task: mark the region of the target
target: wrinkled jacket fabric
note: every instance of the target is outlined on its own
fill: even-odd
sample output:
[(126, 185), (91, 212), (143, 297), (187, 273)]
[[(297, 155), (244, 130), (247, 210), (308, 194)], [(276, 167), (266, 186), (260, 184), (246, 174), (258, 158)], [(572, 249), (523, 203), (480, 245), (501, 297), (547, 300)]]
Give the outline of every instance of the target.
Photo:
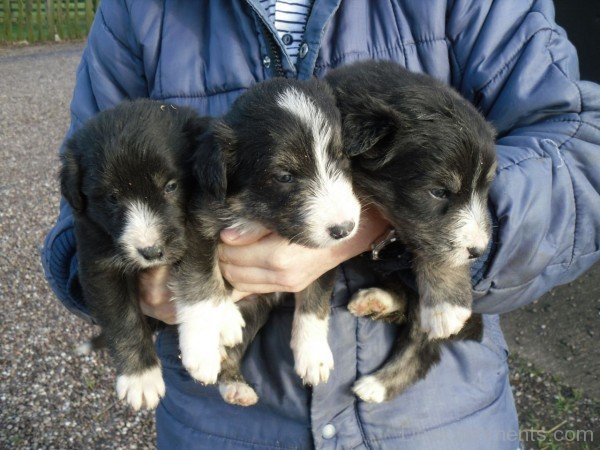
[[(576, 52), (555, 20), (551, 1), (401, 0), (315, 0), (304, 38), (308, 50), (295, 69), (285, 55), (284, 46), (256, 0), (150, 1), (102, 0), (77, 75), (68, 136), (93, 115), (128, 98), (148, 97), (194, 108), (201, 114), (220, 116), (245, 89), (274, 75), (279, 54), (285, 77), (321, 77), (334, 67), (365, 59), (391, 59), (414, 71), (426, 72), (453, 86), (485, 114), (497, 129), (498, 174), (489, 197), (496, 224), (493, 247), (474, 271), (475, 310), (486, 314), (484, 342), (460, 342), (446, 346), (441, 363), (423, 380), (395, 400), (377, 406), (358, 402), (349, 389), (355, 379), (376, 369), (387, 357), (395, 331), (393, 326), (353, 317), (344, 308), (352, 292), (373, 282), (372, 262), (358, 258), (341, 265), (333, 297), (330, 336), (336, 366), (328, 383), (308, 390), (294, 373), (289, 343), (293, 306), (279, 307), (251, 347), (243, 369), (262, 400), (255, 407), (243, 408), (224, 404), (216, 387), (203, 387), (191, 380), (179, 362), (176, 330), (171, 326), (161, 333), (157, 342), (168, 390), (157, 412), (158, 445), (163, 448), (342, 449), (514, 449), (518, 447), (516, 415), (507, 376), (506, 349), (496, 314), (525, 305), (556, 285), (573, 280), (600, 257), (600, 87), (579, 80)], [(42, 257), (47, 277), (60, 300), (71, 310), (87, 317), (77, 280), (77, 260), (71, 210), (63, 201), (57, 223), (46, 239)]]

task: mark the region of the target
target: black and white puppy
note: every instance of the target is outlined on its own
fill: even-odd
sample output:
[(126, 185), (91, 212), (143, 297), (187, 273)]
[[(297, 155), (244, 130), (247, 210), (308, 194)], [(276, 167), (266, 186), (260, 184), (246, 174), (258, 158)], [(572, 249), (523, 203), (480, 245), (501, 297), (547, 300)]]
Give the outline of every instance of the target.
[[(460, 332), (471, 315), (472, 298), (470, 264), (486, 250), (491, 232), (491, 224), (487, 205), (488, 191), (496, 169), (494, 131), (475, 108), (452, 89), (428, 76), (411, 73), (395, 63), (370, 61), (351, 65), (332, 71), (326, 78), (334, 90), (342, 117), (345, 148), (352, 157), (352, 169), (356, 190), (379, 208), (395, 229), (399, 240), (404, 243), (414, 256), (413, 266), (418, 286), (419, 298), (409, 293), (397, 282), (388, 279), (381, 287), (359, 291), (349, 304), (349, 310), (356, 315), (408, 319), (408, 323), (391, 358), (378, 372), (358, 380), (353, 389), (364, 401), (379, 402), (391, 398), (422, 377), (439, 358), (439, 346), (442, 341)], [(467, 327), (458, 337), (475, 336), (479, 316), (471, 321), (475, 327)]]
[(151, 330), (139, 307), (136, 289), (136, 277), (142, 269), (176, 263), (185, 253), (185, 216), (192, 175), (188, 167), (195, 148), (196, 139), (209, 123), (190, 110), (147, 100), (135, 100), (100, 113), (84, 125), (67, 143), (60, 174), (62, 194), (73, 209), (78, 253), (79, 277), (85, 302), (102, 328), (101, 341), (107, 346), (114, 359), (118, 375), (116, 388), (118, 395), (136, 409), (156, 406), (165, 391), (160, 364), (154, 349)]
[[(220, 372), (223, 347), (232, 347), (242, 342), (245, 322), (238, 307), (231, 299), (232, 288), (219, 272), (217, 249), (220, 231), (227, 227), (250, 229), (258, 224), (275, 231), (292, 242), (310, 247), (329, 247), (353, 236), (357, 230), (361, 207), (353, 191), (349, 161), (342, 148), (341, 121), (331, 89), (324, 82), (275, 79), (254, 86), (236, 100), (228, 114), (212, 123), (210, 130), (200, 138), (195, 167), (199, 188), (190, 215), (193, 226), (198, 232), (189, 237), (186, 255), (179, 266), (172, 287), (178, 310), (180, 348), (183, 363), (193, 378), (204, 383), (215, 383)], [(333, 366), (333, 358), (327, 339), (329, 304), (334, 274), (332, 270), (296, 296), (296, 313), (294, 317), (291, 346), (295, 357), (295, 369), (306, 384), (314, 385), (326, 381)]]

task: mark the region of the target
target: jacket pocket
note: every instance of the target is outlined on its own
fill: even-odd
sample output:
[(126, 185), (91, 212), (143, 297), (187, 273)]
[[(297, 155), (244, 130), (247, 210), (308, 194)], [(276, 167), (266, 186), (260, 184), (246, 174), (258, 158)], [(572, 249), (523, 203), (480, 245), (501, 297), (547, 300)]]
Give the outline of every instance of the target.
[(494, 404), (503, 393), (507, 382), (508, 368), (506, 360), (508, 354), (497, 316), (484, 316), (484, 335), (481, 342), (471, 341), (460, 341), (452, 342), (444, 346), (440, 363), (432, 368), (425, 378), (407, 389), (404, 393), (392, 400), (381, 404), (369, 404), (358, 401), (358, 410), (366, 433), (369, 439), (379, 440), (392, 438), (400, 433), (405, 436), (421, 433), (459, 421), (467, 417), (472, 416)]

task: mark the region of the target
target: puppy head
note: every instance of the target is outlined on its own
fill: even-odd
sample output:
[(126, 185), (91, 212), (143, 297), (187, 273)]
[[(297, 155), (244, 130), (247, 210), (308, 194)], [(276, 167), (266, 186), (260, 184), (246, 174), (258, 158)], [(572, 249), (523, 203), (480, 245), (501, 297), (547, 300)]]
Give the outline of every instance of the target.
[(62, 194), (72, 207), (77, 218), (107, 237), (115, 248), (123, 265), (127, 267), (143, 268), (172, 263), (181, 257), (184, 247), (184, 226), (186, 194), (190, 180), (185, 171), (186, 158), (190, 158), (195, 144), (194, 136), (205, 124), (188, 109), (176, 109), (146, 99), (121, 104), (115, 108), (101, 113), (84, 125), (68, 142), (62, 158), (61, 179)]
[(305, 82), (277, 79), (256, 85), (237, 100), (228, 114), (214, 126), (212, 131), (205, 139), (204, 149), (198, 153), (198, 178), (204, 190), (214, 197), (227, 202), (233, 217), (258, 222), (296, 243), (312, 247), (328, 247), (354, 235), (358, 226), (360, 215), (360, 204), (353, 191), (348, 157), (342, 151), (340, 118), (331, 90), (324, 83), (313, 80)]
[(473, 107), (456, 93), (441, 84), (420, 76), (416, 77), (400, 89), (394, 89), (394, 79), (388, 80), (389, 95), (368, 96), (354, 93), (339, 97), (339, 104), (342, 111), (347, 150), (353, 156), (352, 164), (359, 187), (373, 196), (388, 218), (402, 234), (402, 238), (415, 254), (454, 266), (464, 265), (483, 254), (489, 241), (491, 226), (487, 204), (488, 192), (495, 173), (496, 164), (493, 129)]

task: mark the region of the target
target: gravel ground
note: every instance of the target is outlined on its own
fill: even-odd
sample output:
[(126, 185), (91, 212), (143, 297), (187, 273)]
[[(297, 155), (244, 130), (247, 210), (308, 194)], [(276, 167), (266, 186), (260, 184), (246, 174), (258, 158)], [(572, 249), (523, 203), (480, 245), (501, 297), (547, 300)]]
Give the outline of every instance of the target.
[(563, 449), (567, 450), (584, 449), (598, 449), (600, 440), (600, 402), (591, 398), (582, 390), (570, 386), (548, 372), (539, 371), (531, 362), (515, 354), (508, 359), (511, 369), (511, 383), (520, 421), (521, 434), (524, 450), (537, 449)]
[(585, 274), (573, 282), (554, 289), (539, 300), (530, 305), (503, 316), (502, 325), (509, 346), (512, 350), (533, 363), (541, 370), (550, 372), (568, 382), (573, 387), (584, 390), (592, 397), (600, 401), (600, 347), (597, 342), (600, 331), (600, 263)]
[[(58, 202), (57, 163), (56, 150), (61, 142), (68, 123), (68, 106), (82, 43), (0, 49), (0, 297), (4, 306), (0, 311), (0, 448), (22, 449), (153, 448), (155, 433), (152, 415), (148, 413), (133, 413), (115, 401), (113, 372), (105, 355), (90, 357), (74, 357), (73, 348), (93, 333), (92, 328), (66, 311), (55, 298), (44, 281), (39, 256), (41, 244), (56, 215)], [(524, 430), (531, 428), (549, 430), (553, 428), (595, 430), (598, 439), (599, 402), (591, 399), (584, 390), (573, 389), (551, 375), (538, 371), (529, 358), (512, 357), (514, 391)], [(527, 448), (587, 448), (548, 441), (528, 441)], [(560, 310), (566, 302), (556, 301), (558, 317), (577, 315), (577, 309)], [(562, 364), (577, 372), (581, 359), (575, 358)], [(595, 356), (582, 370), (589, 372), (597, 369), (598, 360)], [(585, 382), (593, 383), (598, 372), (589, 375)], [(543, 316), (547, 311), (540, 307), (534, 314)], [(561, 296), (574, 295), (569, 291), (560, 291)], [(597, 344), (584, 347), (593, 352)], [(527, 342), (528, 336), (521, 336), (521, 342)], [(598, 321), (587, 323), (596, 328)], [(526, 328), (526, 320), (518, 325)], [(541, 367), (547, 367), (540, 358)]]
[(56, 155), (68, 123), (68, 114), (75, 73), (82, 48), (82, 44), (65, 44), (19, 49), (0, 49), (0, 243), (0, 296), (3, 306), (0, 311), (0, 448), (86, 449), (91, 448), (154, 448), (154, 426), (151, 413), (135, 414), (114, 401), (114, 375), (106, 356), (76, 357), (72, 351), (75, 346), (91, 335), (92, 328), (65, 310), (56, 299), (44, 281), (39, 256), (44, 237), (55, 219), (59, 199), (57, 177), (58, 161)]

